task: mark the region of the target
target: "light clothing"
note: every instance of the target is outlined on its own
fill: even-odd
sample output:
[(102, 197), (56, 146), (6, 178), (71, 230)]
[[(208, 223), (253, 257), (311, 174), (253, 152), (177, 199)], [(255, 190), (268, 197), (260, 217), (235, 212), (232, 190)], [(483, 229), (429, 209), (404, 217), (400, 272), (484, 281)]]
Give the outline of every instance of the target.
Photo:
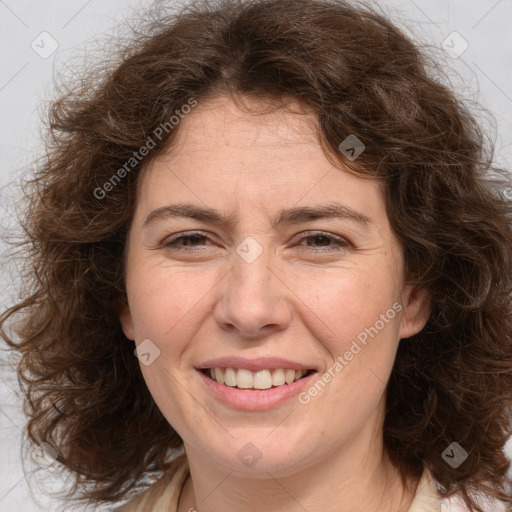
[(189, 474), (189, 467), (187, 458), (185, 452), (174, 459), (173, 464), (169, 471), (150, 487), (123, 506), (114, 510), (114, 512), (176, 512), (181, 491)]
[[(174, 460), (174, 464), (168, 473), (175, 473), (170, 476), (165, 475), (154, 484), (122, 507), (115, 509), (115, 512), (176, 512), (180, 495), (186, 480), (189, 475), (189, 468), (188, 461), (184, 453)], [(441, 500), (436, 487), (434, 481), (428, 472), (425, 472), (422, 477), (418, 485), (415, 497), (408, 511), (406, 512), (441, 512)]]
[(434, 481), (429, 472), (425, 471), (417, 487), (416, 494), (408, 512), (441, 512), (441, 500)]

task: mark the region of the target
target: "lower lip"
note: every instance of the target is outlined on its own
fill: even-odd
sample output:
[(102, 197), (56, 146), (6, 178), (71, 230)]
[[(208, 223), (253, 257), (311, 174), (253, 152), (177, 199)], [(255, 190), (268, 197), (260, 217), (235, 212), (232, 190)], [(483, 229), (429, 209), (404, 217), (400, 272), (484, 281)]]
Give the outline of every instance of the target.
[(289, 384), (285, 384), (264, 390), (242, 389), (231, 387), (221, 384), (207, 376), (202, 371), (198, 370), (200, 376), (207, 387), (217, 399), (224, 403), (237, 409), (254, 411), (271, 409), (278, 406), (295, 397), (302, 391), (309, 386), (317, 374), (316, 371), (299, 380)]

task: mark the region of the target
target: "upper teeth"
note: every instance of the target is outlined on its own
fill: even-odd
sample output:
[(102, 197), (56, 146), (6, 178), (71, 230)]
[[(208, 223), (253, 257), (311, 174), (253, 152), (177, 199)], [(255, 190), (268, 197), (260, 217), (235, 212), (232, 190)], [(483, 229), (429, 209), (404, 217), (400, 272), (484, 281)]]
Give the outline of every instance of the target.
[(209, 370), (211, 378), (222, 384), (232, 387), (236, 387), (246, 389), (252, 388), (257, 389), (268, 389), (274, 386), (279, 386), (285, 383), (289, 384), (302, 378), (307, 372), (307, 370), (279, 369), (266, 369), (253, 372), (247, 369), (225, 368), (213, 368)]

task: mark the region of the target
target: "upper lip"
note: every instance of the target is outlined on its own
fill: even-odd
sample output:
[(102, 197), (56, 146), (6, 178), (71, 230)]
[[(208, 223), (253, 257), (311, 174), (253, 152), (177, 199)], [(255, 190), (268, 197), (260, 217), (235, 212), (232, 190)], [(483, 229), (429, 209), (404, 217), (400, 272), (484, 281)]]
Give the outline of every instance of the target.
[(223, 357), (219, 358), (208, 360), (196, 367), (199, 369), (224, 368), (241, 368), (256, 371), (266, 369), (283, 369), (306, 370), (310, 370), (314, 369), (311, 365), (307, 365), (294, 361), (282, 358), (272, 357), (263, 357), (251, 359), (240, 357)]

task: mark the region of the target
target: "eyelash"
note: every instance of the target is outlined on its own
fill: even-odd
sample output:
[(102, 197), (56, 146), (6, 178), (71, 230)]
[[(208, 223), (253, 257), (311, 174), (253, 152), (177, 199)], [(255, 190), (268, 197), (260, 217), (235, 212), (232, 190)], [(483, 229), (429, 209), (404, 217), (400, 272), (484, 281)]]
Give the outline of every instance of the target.
[[(320, 237), (331, 241), (337, 243), (337, 246), (325, 249), (315, 248), (311, 249), (315, 252), (331, 252), (345, 250), (352, 245), (348, 241), (341, 237), (336, 236), (332, 234), (323, 232), (312, 232), (314, 234), (307, 234), (311, 232), (307, 232), (299, 241)], [(209, 238), (208, 236), (200, 232), (188, 232), (190, 233), (181, 234), (165, 241), (163, 244), (164, 247), (172, 250), (185, 251), (196, 251), (199, 249), (193, 246), (192, 249), (188, 249), (184, 246), (180, 246), (176, 243), (180, 240), (186, 239), (194, 237)]]

